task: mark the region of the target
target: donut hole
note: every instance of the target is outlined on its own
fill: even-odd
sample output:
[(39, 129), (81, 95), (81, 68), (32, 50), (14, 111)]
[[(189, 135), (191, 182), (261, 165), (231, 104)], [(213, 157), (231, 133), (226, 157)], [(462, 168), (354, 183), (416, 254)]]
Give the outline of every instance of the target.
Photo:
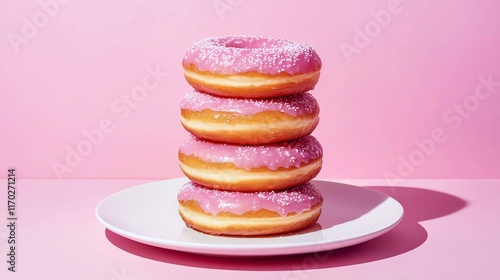
[(249, 40), (240, 39), (238, 38), (239, 39), (234, 39), (230, 41), (225, 44), (225, 47), (230, 48), (251, 49), (265, 49), (274, 48), (278, 46), (274, 42), (269, 40), (270, 39), (262, 38), (256, 38)]

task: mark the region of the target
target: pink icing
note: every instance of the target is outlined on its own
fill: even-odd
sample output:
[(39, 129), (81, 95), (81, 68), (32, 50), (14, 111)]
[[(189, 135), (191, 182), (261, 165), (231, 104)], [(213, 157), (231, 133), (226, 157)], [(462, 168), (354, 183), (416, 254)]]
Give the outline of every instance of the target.
[(180, 105), (181, 109), (185, 109), (193, 111), (201, 111), (205, 109), (209, 109), (213, 111), (217, 111), (238, 113), (244, 115), (251, 115), (266, 111), (277, 111), (285, 113), (292, 116), (301, 116), (307, 114), (312, 114), (314, 111), (319, 110), (319, 106), (315, 98), (309, 93), (297, 94), (289, 96), (277, 98), (259, 99), (247, 99), (223, 98), (208, 94), (196, 91), (194, 91), (186, 94)]
[(303, 163), (309, 163), (309, 161), (322, 157), (323, 152), (320, 144), (314, 137), (310, 135), (291, 141), (258, 146), (243, 146), (211, 142), (191, 135), (185, 139), (180, 148), (181, 153), (188, 156), (194, 156), (203, 161), (217, 163), (232, 163), (238, 167), (248, 170), (265, 166), (272, 170), (276, 170), (281, 167), (286, 168), (293, 166), (298, 168)]
[(189, 47), (183, 59), (183, 65), (186, 67), (191, 65), (195, 65), (199, 71), (207, 71), (220, 74), (234, 74), (250, 72), (257, 72), (265, 74), (275, 75), (284, 72), (292, 75), (313, 72), (319, 70), (322, 64), (320, 58), (315, 51), (309, 45), (288, 40), (248, 36), (229, 36), (225, 37), (215, 37), (204, 39), (196, 43)]
[(281, 191), (253, 192), (239, 192), (214, 190), (206, 188), (193, 182), (188, 182), (180, 190), (177, 197), (179, 201), (184, 201), (192, 200), (196, 201), (205, 212), (215, 216), (220, 212), (229, 211), (235, 214), (240, 215), (250, 211), (257, 211), (261, 209), (266, 209), (276, 212), (282, 216), (286, 216), (290, 213), (300, 213), (304, 211), (310, 210), (313, 206), (322, 201), (322, 196), (312, 183), (308, 183), (285, 190)]

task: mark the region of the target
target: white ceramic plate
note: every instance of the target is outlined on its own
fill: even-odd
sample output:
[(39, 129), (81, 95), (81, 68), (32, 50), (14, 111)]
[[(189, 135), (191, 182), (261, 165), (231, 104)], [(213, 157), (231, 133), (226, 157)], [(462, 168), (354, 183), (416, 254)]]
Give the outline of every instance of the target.
[(390, 230), (400, 221), (403, 215), (403, 207), (394, 199), (384, 194), (364, 188), (332, 182), (313, 180), (314, 185), (320, 190), (324, 198), (322, 213), (317, 223), (306, 230), (281, 236), (259, 237), (228, 237), (207, 235), (186, 227), (178, 213), (178, 203), (176, 197), (179, 189), (187, 181), (186, 177), (149, 183), (120, 191), (111, 195), (100, 202), (96, 209), (96, 215), (99, 221), (110, 230), (124, 237), (153, 246), (187, 252), (212, 255), (237, 256), (258, 256), (283, 255), (324, 251), (354, 245), (375, 238)]

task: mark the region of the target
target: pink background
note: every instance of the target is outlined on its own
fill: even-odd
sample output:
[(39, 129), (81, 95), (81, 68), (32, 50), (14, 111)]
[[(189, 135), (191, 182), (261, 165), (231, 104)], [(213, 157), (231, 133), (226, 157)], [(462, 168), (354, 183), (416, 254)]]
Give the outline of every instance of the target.
[[(324, 166), (320, 178), (488, 178), (500, 178), (500, 60), (498, 54), (500, 47), (500, 1), (390, 1), (386, 0), (366, 1), (272, 1), (257, 0), (157, 1), (128, 0), (120, 1), (69, 1), (42, 0), (38, 1), (0, 1), (0, 95), (1, 137), (0, 148), (1, 168), (16, 167), (21, 178), (147, 178), (156, 179), (182, 176), (177, 161), (177, 146), (187, 134), (179, 123), (179, 102), (189, 87), (183, 77), (181, 60), (188, 46), (197, 40), (214, 35), (249, 34), (286, 38), (308, 43), (318, 51), (323, 61), (322, 77), (313, 93), (321, 104), (321, 122), (314, 134), (323, 145), (325, 152)], [(157, 78), (158, 85), (131, 108), (122, 100), (156, 68), (168, 74)], [(84, 132), (94, 131), (103, 123), (105, 132), (89, 147)], [(87, 155), (77, 158), (70, 156), (79, 146)], [(485, 86), (478, 77), (495, 81), (493, 85)], [(55, 172), (53, 165), (66, 166), (65, 171)], [(348, 44), (353, 54), (343, 52)], [(460, 104), (465, 105), (462, 113), (458, 112)]]

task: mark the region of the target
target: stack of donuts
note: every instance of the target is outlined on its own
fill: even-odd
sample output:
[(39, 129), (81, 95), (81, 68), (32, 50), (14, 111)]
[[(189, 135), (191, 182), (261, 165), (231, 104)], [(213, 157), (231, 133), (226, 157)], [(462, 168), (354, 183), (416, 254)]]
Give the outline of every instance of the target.
[(311, 134), (319, 122), (319, 106), (316, 100), (308, 91), (313, 89), (320, 76), (321, 60), (314, 50), (308, 45), (287, 40), (245, 36), (228, 36), (204, 39), (192, 45), (184, 56), (183, 65), (185, 78), (194, 89), (185, 96), (181, 103), (181, 123), (190, 134), (179, 149), (180, 168), (191, 181), (181, 188), (178, 194), (179, 212), (186, 225), (201, 232), (218, 235), (254, 236), (286, 233), (312, 226), (320, 216), (323, 197), (310, 181), (320, 172), (322, 165), (322, 146)]

